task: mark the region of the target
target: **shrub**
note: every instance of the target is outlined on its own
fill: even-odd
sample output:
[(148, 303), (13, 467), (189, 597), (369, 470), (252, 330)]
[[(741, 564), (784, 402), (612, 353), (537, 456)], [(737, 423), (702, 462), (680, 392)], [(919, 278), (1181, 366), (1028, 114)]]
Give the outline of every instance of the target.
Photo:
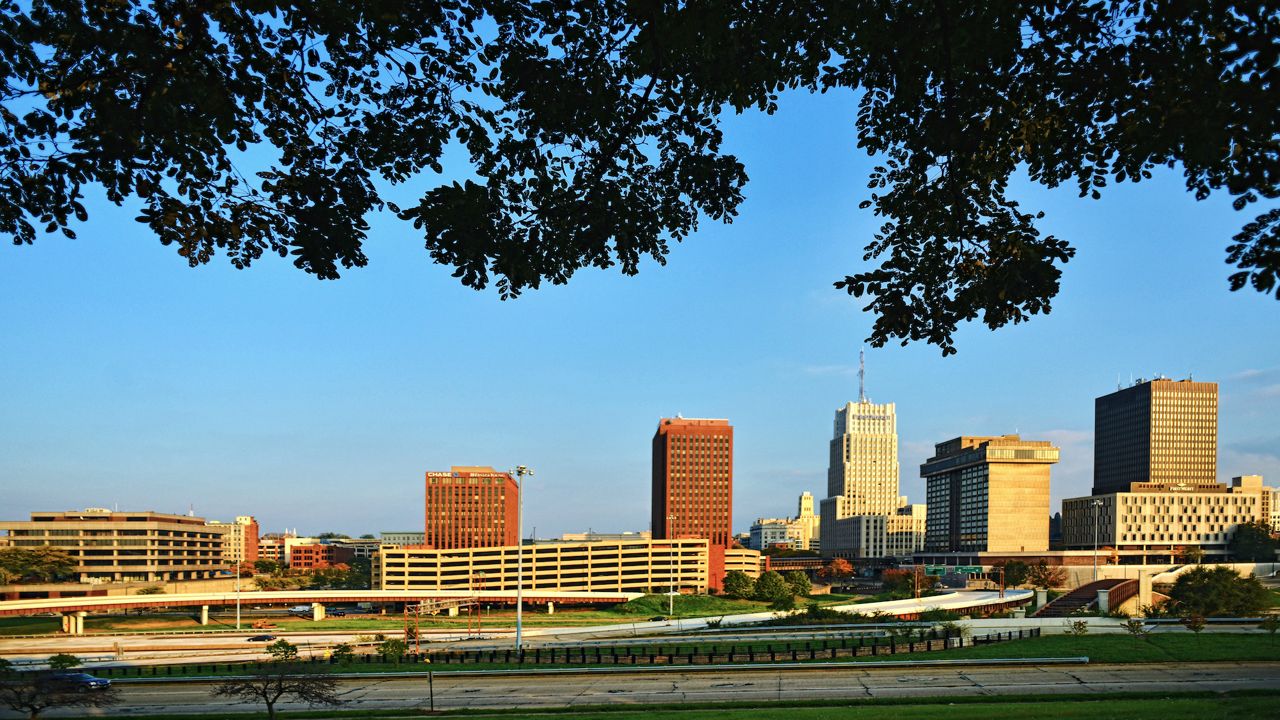
[(58, 653), (48, 658), (47, 662), (51, 670), (66, 670), (80, 666), (82, 663), (80, 659), (74, 655), (63, 653)]
[(1089, 630), (1087, 620), (1073, 620), (1067, 622), (1064, 627), (1064, 631), (1066, 635), (1079, 637), (1087, 634)]

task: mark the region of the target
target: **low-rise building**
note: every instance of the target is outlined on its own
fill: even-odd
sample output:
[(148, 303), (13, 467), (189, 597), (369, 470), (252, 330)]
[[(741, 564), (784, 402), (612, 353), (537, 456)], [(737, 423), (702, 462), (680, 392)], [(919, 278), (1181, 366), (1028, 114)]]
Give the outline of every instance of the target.
[(425, 540), (425, 532), (395, 531), (380, 533), (380, 539), (383, 545), (394, 545), (403, 547), (420, 546), (424, 544)]
[(582, 533), (564, 533), (559, 537), (559, 542), (587, 542), (641, 540), (650, 540), (652, 536), (651, 531), (627, 531), (616, 533), (605, 533), (589, 530)]
[(775, 547), (782, 547), (799, 550), (819, 550), (820, 518), (814, 511), (814, 499), (811, 493), (805, 492), (799, 497), (797, 517), (787, 518), (758, 518), (750, 529), (747, 547), (757, 550), (763, 550)]
[(312, 569), (330, 567), (340, 564), (349, 564), (356, 556), (352, 549), (336, 544), (298, 544), (291, 546), (290, 551), (288, 565), (291, 569)]
[(1064, 545), (1069, 549), (1092, 549), (1096, 545), (1126, 552), (1137, 551), (1155, 556), (1170, 555), (1180, 547), (1197, 546), (1208, 556), (1225, 556), (1236, 527), (1243, 523), (1259, 521), (1269, 516), (1273, 490), (1262, 486), (1259, 475), (1235, 478), (1232, 486), (1195, 484), (1133, 483), (1130, 491), (1067, 499), (1063, 501), (1063, 527)]
[(498, 547), (446, 549), (383, 547), (373, 562), (373, 588), (388, 590), (515, 590), (517, 585), (517, 552), (523, 552), (525, 590), (652, 592), (674, 587), (687, 592), (704, 592), (721, 584), (725, 572), (739, 569), (756, 578), (760, 573), (760, 555), (752, 550), (713, 548), (707, 539), (677, 539), (547, 543)]
[(81, 583), (131, 582), (160, 582), (211, 578), (227, 568), (223, 547), (225, 529), (210, 527), (204, 518), (151, 512), (115, 512), (100, 507), (79, 511), (31, 513), (30, 520), (0, 522), (0, 530), (7, 531), (10, 544), (16, 547), (54, 546), (65, 550), (76, 560), (75, 573)]

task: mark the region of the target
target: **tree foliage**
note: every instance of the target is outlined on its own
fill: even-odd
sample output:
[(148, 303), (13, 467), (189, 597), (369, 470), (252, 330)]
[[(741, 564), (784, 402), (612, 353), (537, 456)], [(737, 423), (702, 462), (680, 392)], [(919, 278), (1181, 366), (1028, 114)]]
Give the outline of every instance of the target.
[(1058, 566), (1050, 566), (1043, 560), (1029, 567), (1027, 575), (1027, 582), (1037, 589), (1051, 589), (1064, 586), (1067, 580), (1067, 572), (1065, 568)]
[(1030, 567), (1027, 563), (1019, 560), (1008, 560), (1010, 561), (996, 563), (996, 567), (1003, 567), (1004, 582), (1007, 587), (1017, 587), (1027, 582), (1029, 577)]
[(807, 575), (803, 571), (795, 570), (786, 573), (783, 577), (792, 595), (807, 596), (812, 592), (812, 584)]
[[(915, 0), (870, 6), (816, 0), (554, 3), (536, 0), (221, 2), (0, 2), (0, 231), (28, 244), (41, 233), (73, 234), (87, 186), (98, 186), (112, 202), (140, 206), (138, 219), (194, 266), (223, 253), (240, 268), (271, 252), (322, 279), (363, 264), (370, 215), (386, 207), (420, 234), (431, 257), (471, 288), (494, 286), (504, 299), (545, 282), (564, 283), (581, 267), (614, 267), (634, 275), (645, 256), (663, 264), (671, 242), (685, 239), (702, 217), (730, 221), (743, 198), (746, 170), (720, 147), (723, 111), (776, 111), (780, 92), (855, 91), (857, 146), (877, 159), (864, 205), (884, 221), (865, 246), (869, 266), (836, 282), (877, 314), (871, 342), (926, 340), (951, 353), (957, 323), (978, 319), (994, 329), (1048, 311), (1074, 247), (1037, 229), (1038, 212), (1020, 207), (1007, 190), (1015, 171), (1045, 186), (1071, 185), (1084, 197), (1098, 197), (1108, 184), (1147, 179), (1158, 166), (1178, 167), (1197, 199), (1224, 191), (1239, 210), (1279, 196), (1280, 85), (1274, 78), (1280, 14), (1272, 1), (979, 3)], [(1246, 223), (1227, 248), (1230, 287), (1280, 293), (1280, 209), (1268, 209)], [(387, 186), (412, 183), (415, 197), (401, 207), (386, 201)]]
[(841, 558), (835, 558), (818, 571), (818, 575), (823, 578), (834, 579), (848, 577), (852, 575), (854, 570), (848, 560)]
[(754, 585), (753, 599), (766, 602), (775, 603), (792, 596), (791, 590), (781, 574), (775, 571), (766, 571), (757, 578)]
[(1269, 524), (1261, 521), (1255, 521), (1241, 524), (1236, 527), (1228, 544), (1228, 550), (1236, 560), (1250, 562), (1275, 562), (1277, 558), (1276, 551), (1280, 544), (1271, 534), (1271, 528)]
[(82, 661), (76, 655), (65, 653), (59, 653), (49, 657), (47, 663), (50, 669), (56, 671), (64, 671), (82, 665)]
[(120, 702), (119, 692), (113, 687), (90, 690), (83, 689), (61, 677), (55, 672), (22, 672), (7, 674), (0, 678), (0, 705), (33, 719), (41, 716), (45, 711), (62, 708), (107, 708)]
[(732, 598), (746, 599), (754, 596), (756, 581), (744, 572), (739, 570), (732, 570), (727, 572), (723, 582), (723, 587), (725, 595)]
[(45, 583), (68, 579), (73, 576), (77, 565), (76, 559), (65, 549), (55, 546), (17, 547), (0, 548), (0, 583)]
[(1173, 605), (1172, 611), (1186, 616), (1219, 617), (1238, 617), (1255, 616), (1268, 606), (1269, 593), (1256, 578), (1241, 576), (1228, 566), (1198, 566), (1179, 575), (1168, 594)]
[(255, 702), (265, 704), (269, 718), (276, 718), (276, 704), (282, 700), (306, 703), (310, 705), (335, 706), (341, 704), (336, 680), (315, 668), (285, 663), (271, 663), (247, 672), (245, 677), (226, 680), (215, 686), (210, 693), (216, 697), (232, 699), (242, 702)]

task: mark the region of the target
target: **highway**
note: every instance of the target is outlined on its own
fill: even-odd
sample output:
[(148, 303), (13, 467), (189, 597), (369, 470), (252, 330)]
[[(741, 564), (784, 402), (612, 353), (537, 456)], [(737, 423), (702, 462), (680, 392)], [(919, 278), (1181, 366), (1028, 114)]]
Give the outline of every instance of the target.
[[(1280, 688), (1280, 663), (1211, 663), (1203, 664), (990, 666), (871, 669), (852, 667), (795, 670), (755, 669), (691, 672), (685, 669), (643, 673), (630, 671), (587, 674), (464, 675), (453, 673), (439, 673), (434, 680), (436, 709), (479, 708), (543, 708), (581, 705), (922, 697), (956, 695), (1047, 694), (1082, 693), (1215, 691)], [(201, 712), (222, 713), (260, 709), (253, 706), (211, 700), (208, 683), (118, 683), (125, 704), (105, 712), (110, 716)], [(429, 706), (427, 678), (368, 678), (340, 680), (345, 709), (424, 709)], [(85, 714), (50, 712), (49, 717)], [(306, 705), (290, 705), (280, 709), (305, 709)]]

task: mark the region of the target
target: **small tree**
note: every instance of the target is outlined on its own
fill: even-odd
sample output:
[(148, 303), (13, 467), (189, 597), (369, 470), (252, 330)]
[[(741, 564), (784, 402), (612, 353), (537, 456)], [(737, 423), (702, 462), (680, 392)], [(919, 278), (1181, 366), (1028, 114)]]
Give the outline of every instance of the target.
[(774, 571), (766, 571), (756, 580), (753, 598), (765, 602), (775, 603), (791, 595), (789, 588), (781, 575)]
[(1192, 614), (1182, 619), (1181, 624), (1197, 636), (1205, 629), (1207, 622), (1205, 617), (1197, 614)]
[(784, 575), (784, 579), (793, 595), (802, 596), (808, 596), (812, 591), (812, 584), (807, 575), (801, 571), (796, 570), (788, 572)]
[(224, 681), (213, 688), (212, 693), (215, 697), (230, 698), (245, 702), (259, 702), (266, 705), (268, 718), (272, 720), (276, 718), (275, 704), (284, 699), (316, 705), (336, 706), (342, 702), (337, 693), (337, 680), (315, 669), (284, 663), (272, 663), (259, 670), (251, 671), (247, 677)]
[(1003, 562), (1004, 578), (1005, 585), (1010, 588), (1017, 587), (1027, 582), (1030, 570), (1030, 566), (1026, 563), (1018, 560), (1012, 560), (1004, 563)]
[(378, 647), (378, 653), (387, 661), (393, 660), (398, 661), (406, 655), (408, 650), (408, 645), (404, 640), (397, 638), (389, 638), (382, 641)]
[(58, 653), (48, 658), (47, 663), (50, 669), (56, 671), (62, 671), (77, 667), (82, 664), (81, 660), (75, 655), (63, 653)]
[(271, 655), (274, 662), (283, 663), (289, 663), (294, 662), (298, 659), (299, 655), (297, 646), (284, 639), (279, 639), (274, 643), (267, 647), (266, 651)]
[(52, 672), (28, 672), (13, 674), (0, 681), (0, 704), (18, 713), (25, 713), (28, 718), (35, 719), (47, 710), (62, 708), (104, 708), (118, 703), (120, 699), (117, 689), (110, 687), (87, 692)]
[(755, 592), (755, 581), (743, 571), (735, 570), (727, 572), (724, 581), (724, 591), (725, 595), (732, 598), (745, 599), (753, 596)]
[(818, 571), (818, 576), (829, 579), (834, 579), (848, 577), (853, 574), (853, 567), (846, 559), (840, 558), (836, 558)]
[(1272, 635), (1273, 641), (1278, 630), (1280, 630), (1280, 616), (1274, 615), (1269, 615), (1259, 624), (1258, 628)]
[(1087, 634), (1089, 630), (1087, 620), (1071, 620), (1066, 623), (1064, 627), (1064, 631), (1066, 635), (1079, 637)]
[(156, 585), (151, 585), (138, 589), (136, 593), (138, 595), (154, 595), (165, 594), (163, 587)]
[(354, 660), (354, 650), (352, 645), (348, 643), (339, 643), (332, 648), (331, 655), (331, 659), (338, 664), (345, 666), (350, 665)]
[(1056, 566), (1051, 566), (1042, 560), (1028, 569), (1027, 582), (1031, 583), (1036, 589), (1051, 589), (1064, 586), (1067, 580), (1067, 573), (1064, 567)]
[(1130, 635), (1136, 641), (1146, 638), (1150, 634), (1150, 629), (1145, 623), (1144, 619), (1139, 617), (1134, 617), (1126, 620), (1122, 626)]

